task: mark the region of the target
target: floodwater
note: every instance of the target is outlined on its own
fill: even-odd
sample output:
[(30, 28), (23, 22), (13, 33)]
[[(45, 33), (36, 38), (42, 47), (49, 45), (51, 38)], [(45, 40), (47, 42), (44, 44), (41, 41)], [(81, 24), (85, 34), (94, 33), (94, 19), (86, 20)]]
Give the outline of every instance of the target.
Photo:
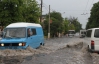
[(83, 46), (83, 39), (81, 38), (77, 38), (73, 37), (75, 38), (61, 37), (63, 38), (57, 38), (45, 40), (45, 46), (42, 46), (38, 49), (33, 49), (29, 47), (27, 50), (8, 50), (10, 49), (4, 50), (0, 50), (0, 64), (99, 64), (98, 61), (99, 63), (99, 55), (96, 53), (91, 53), (87, 52), (87, 48)]

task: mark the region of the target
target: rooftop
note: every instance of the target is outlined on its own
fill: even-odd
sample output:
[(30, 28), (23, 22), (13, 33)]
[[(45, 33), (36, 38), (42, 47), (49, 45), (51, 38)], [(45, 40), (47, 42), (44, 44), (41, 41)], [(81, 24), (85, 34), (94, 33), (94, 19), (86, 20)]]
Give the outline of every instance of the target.
[(13, 23), (8, 25), (7, 27), (25, 27), (32, 26), (37, 27), (41, 27), (41, 25), (40, 24), (32, 23), (19, 22), (17, 23)]

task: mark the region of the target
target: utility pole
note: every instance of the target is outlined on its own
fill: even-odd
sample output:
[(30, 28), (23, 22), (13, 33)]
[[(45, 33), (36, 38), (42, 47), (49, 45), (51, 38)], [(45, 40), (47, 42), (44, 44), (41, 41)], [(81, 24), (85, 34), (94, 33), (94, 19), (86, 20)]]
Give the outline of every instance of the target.
[(42, 7), (43, 1), (41, 0), (41, 13), (40, 20), (40, 24), (42, 21)]
[(50, 4), (49, 6), (49, 19), (48, 30), (48, 40), (50, 37)]

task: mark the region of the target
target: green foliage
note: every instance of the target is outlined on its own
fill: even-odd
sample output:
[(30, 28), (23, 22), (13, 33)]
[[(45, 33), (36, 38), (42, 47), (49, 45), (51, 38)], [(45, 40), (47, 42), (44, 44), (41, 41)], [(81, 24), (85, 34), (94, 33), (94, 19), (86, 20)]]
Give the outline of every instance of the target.
[(70, 24), (69, 26), (69, 30), (75, 30), (74, 24)]
[(94, 4), (91, 10), (90, 17), (88, 20), (86, 27), (86, 29), (91, 28), (99, 27), (99, 2), (98, 2)]
[(37, 0), (0, 0), (0, 22), (1, 24), (0, 25), (5, 26), (11, 23), (18, 22), (33, 22), (38, 23), (39, 22), (39, 18), (40, 14), (38, 5), (36, 1)]
[[(56, 11), (52, 12), (51, 12), (50, 16), (51, 16), (52, 23), (50, 25), (50, 33), (52, 37), (57, 34), (57, 33), (62, 32), (62, 23), (63, 19), (60, 13), (58, 12), (54, 12)], [(48, 21), (49, 23), (48, 17), (48, 13), (46, 16), (46, 20), (44, 22), (44, 32), (47, 37), (48, 29)]]
[(23, 15), (25, 19), (25, 22), (38, 23), (39, 23), (40, 11), (40, 10), (36, 1), (37, 0), (24, 0), (24, 6), (25, 6), (23, 11)]
[(7, 25), (13, 22), (17, 22), (21, 20), (22, 20), (21, 9), (20, 10), (22, 3), (23, 5), (22, 0), (1, 0), (0, 3), (0, 21), (1, 25)]
[(65, 35), (68, 31), (69, 27), (68, 26), (69, 22), (66, 17), (65, 20), (63, 22), (63, 26), (62, 30), (63, 28), (63, 32)]
[(78, 32), (81, 30), (79, 29), (83, 29), (81, 28), (82, 26), (78, 20), (76, 19), (78, 18), (72, 17), (71, 17), (68, 19), (69, 23), (69, 30), (76, 30), (74, 31)]
[[(53, 38), (56, 34), (57, 37), (57, 33), (61, 33), (66, 34), (68, 33), (68, 30), (74, 30), (72, 29), (76, 30), (76, 32), (80, 30), (81, 29), (81, 25), (78, 21), (77, 18), (73, 17), (74, 18), (70, 17), (69, 19), (65, 18), (64, 21), (60, 13), (58, 12), (54, 12), (56, 11), (52, 12), (51, 13), (51, 17), (52, 23), (50, 25), (50, 33)], [(46, 37), (48, 34), (48, 25), (49, 27), (48, 23), (49, 25), (48, 13), (46, 16), (46, 20), (44, 22), (44, 33)]]
[(62, 22), (63, 18), (62, 19), (61, 13), (54, 11), (50, 14), (51, 16), (52, 17), (56, 19), (60, 22)]

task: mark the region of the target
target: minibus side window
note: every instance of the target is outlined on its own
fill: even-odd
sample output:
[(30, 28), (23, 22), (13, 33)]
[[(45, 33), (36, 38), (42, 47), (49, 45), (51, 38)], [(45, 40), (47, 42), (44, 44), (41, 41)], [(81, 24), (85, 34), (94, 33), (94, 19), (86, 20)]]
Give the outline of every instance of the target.
[(28, 28), (27, 31), (27, 36), (30, 37), (30, 28)]
[(86, 34), (86, 37), (91, 37), (92, 30), (88, 30)]
[(33, 35), (36, 35), (36, 29), (34, 28), (31, 29)]

